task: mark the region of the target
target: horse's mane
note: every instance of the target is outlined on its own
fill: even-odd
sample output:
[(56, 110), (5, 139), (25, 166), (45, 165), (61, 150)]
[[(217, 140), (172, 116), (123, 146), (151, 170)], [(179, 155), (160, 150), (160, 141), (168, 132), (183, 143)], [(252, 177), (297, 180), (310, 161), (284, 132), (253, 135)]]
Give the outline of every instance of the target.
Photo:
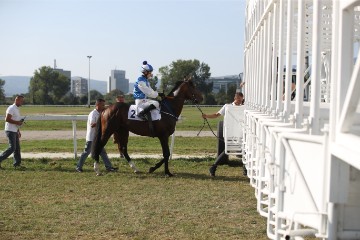
[(174, 90), (175, 92), (182, 83), (184, 82), (182, 81), (177, 81), (175, 84), (175, 85), (168, 95), (169, 96), (173, 96)]

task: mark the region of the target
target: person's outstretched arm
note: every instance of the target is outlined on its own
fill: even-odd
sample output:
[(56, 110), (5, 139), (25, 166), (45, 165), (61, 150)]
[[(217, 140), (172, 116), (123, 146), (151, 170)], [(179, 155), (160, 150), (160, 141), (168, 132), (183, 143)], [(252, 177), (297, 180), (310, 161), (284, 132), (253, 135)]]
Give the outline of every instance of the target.
[(222, 114), (218, 113), (213, 113), (215, 114), (202, 114), (202, 116), (204, 119), (207, 118), (216, 118), (220, 116)]

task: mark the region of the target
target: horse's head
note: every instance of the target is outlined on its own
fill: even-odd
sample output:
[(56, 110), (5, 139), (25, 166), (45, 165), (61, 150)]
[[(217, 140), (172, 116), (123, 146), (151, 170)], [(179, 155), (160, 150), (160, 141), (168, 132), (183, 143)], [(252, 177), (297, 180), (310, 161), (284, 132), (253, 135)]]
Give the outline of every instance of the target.
[(200, 103), (203, 101), (203, 97), (200, 91), (196, 89), (195, 85), (191, 79), (186, 79), (188, 80), (183, 80), (175, 92), (174, 90), (174, 96), (182, 97), (183, 98), (186, 100), (191, 100), (195, 103)]

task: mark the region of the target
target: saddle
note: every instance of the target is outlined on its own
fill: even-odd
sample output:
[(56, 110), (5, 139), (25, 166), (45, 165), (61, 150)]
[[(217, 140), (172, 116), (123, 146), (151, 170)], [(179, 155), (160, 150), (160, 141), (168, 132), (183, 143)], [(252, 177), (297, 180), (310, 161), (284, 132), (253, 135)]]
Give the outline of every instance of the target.
[(148, 121), (150, 135), (151, 137), (155, 137), (155, 134), (153, 124), (153, 123), (151, 122), (160, 120), (161, 118), (160, 110), (159, 109), (155, 109), (151, 110), (148, 116), (149, 118), (151, 113), (151, 120), (153, 121), (149, 121), (140, 117), (136, 114), (138, 109), (138, 112), (144, 111), (141, 108), (137, 109), (136, 105), (131, 105), (128, 112), (128, 119), (131, 120), (144, 121)]
[[(137, 109), (136, 105), (131, 105), (128, 112), (128, 119), (130, 120), (143, 121), (147, 121), (141, 118), (137, 115)], [(160, 120), (161, 118), (160, 109), (153, 109), (155, 110), (151, 110), (150, 114), (151, 112), (152, 121)], [(139, 112), (143, 110), (144, 109), (138, 109)]]

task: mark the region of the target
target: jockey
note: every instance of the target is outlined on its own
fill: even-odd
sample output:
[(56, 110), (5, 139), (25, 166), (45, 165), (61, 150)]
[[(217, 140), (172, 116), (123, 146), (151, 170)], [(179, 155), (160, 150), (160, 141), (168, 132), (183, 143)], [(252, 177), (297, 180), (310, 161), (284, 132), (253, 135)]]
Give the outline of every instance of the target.
[[(134, 86), (133, 96), (134, 96), (136, 107), (138, 117), (151, 121), (151, 116), (150, 111), (154, 109), (159, 108), (159, 102), (155, 100), (148, 99), (149, 96), (149, 98), (164, 97), (164, 94), (153, 90), (150, 85), (148, 79), (151, 79), (153, 75), (152, 76), (153, 67), (145, 61), (144, 61), (141, 69), (142, 75), (137, 80)], [(144, 109), (139, 114), (138, 111), (139, 107), (140, 108)]]

